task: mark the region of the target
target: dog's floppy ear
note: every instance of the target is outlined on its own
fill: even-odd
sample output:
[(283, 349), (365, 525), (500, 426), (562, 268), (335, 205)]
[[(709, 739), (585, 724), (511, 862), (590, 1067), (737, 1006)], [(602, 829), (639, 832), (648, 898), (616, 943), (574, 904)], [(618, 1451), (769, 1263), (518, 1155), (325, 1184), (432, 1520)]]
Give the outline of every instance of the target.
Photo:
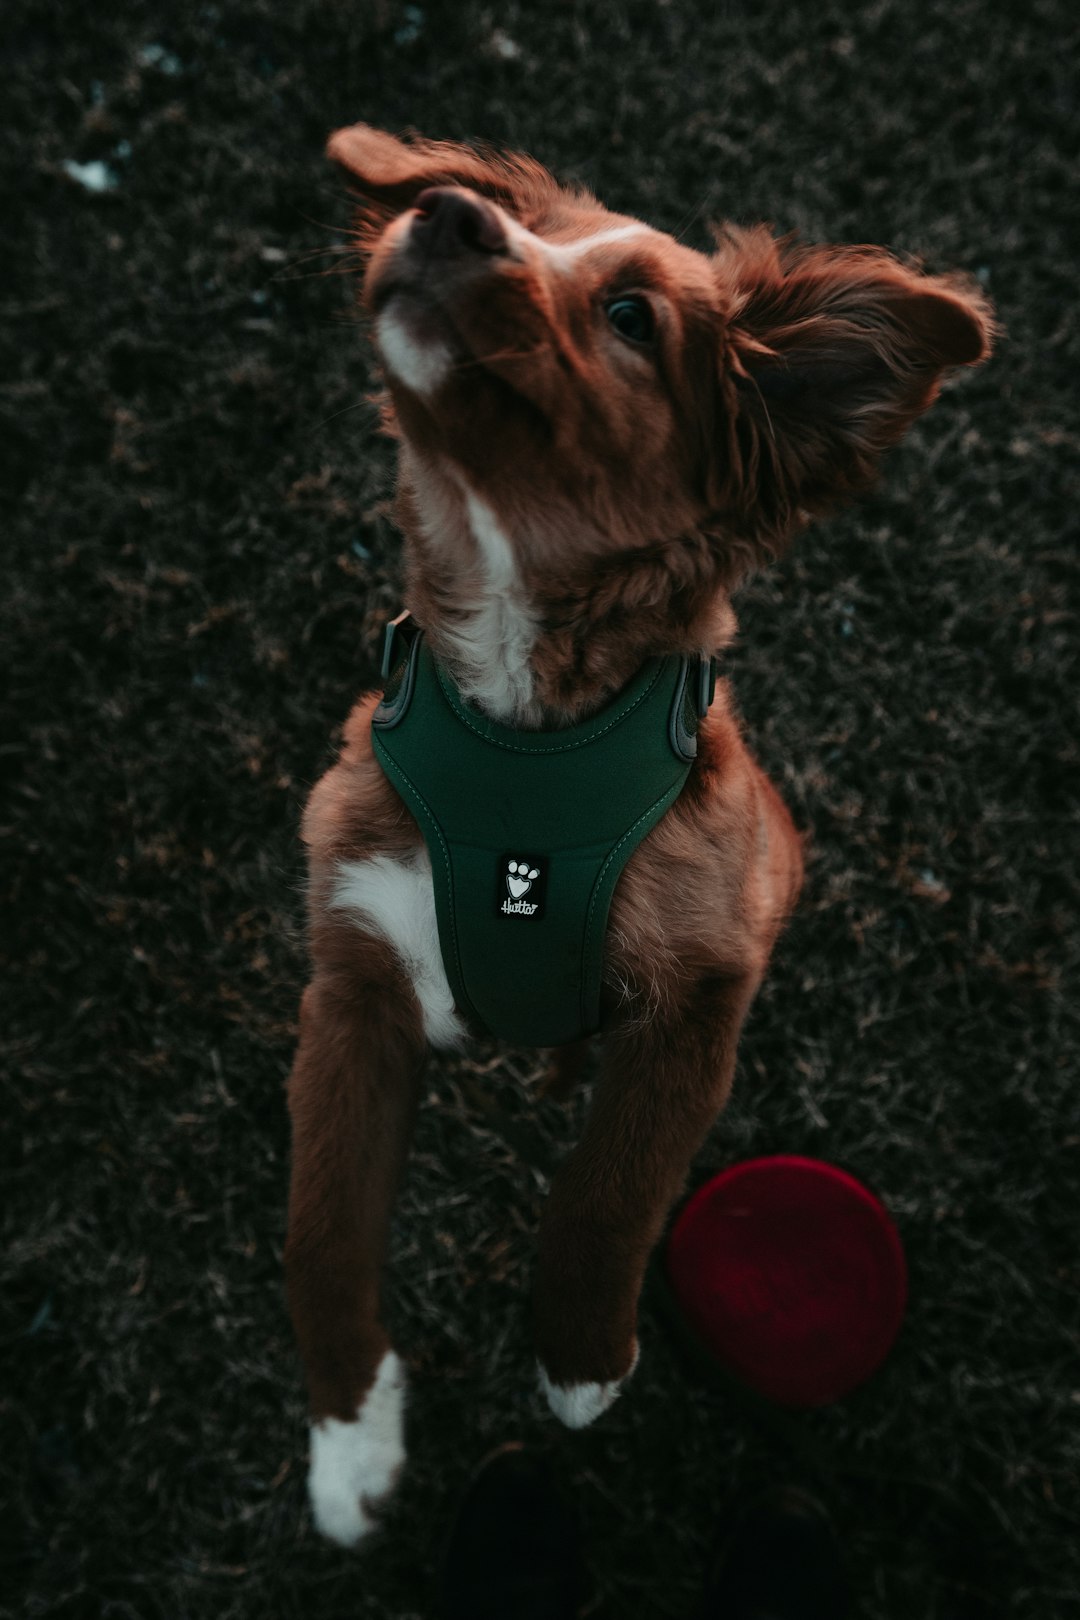
[(424, 188), (439, 185), (463, 185), (520, 214), (557, 189), (555, 179), (538, 163), (523, 155), (498, 153), (453, 142), (432, 141), (412, 134), (406, 141), (361, 123), (338, 130), (328, 140), (327, 155), (349, 173), (359, 194), (362, 233), (371, 237), (395, 216), (410, 207)]
[(935, 399), (946, 368), (981, 363), (989, 353), (994, 328), (991, 307), (977, 286), (962, 277), (920, 276), (880, 249), (803, 247), (775, 240), (765, 228), (725, 233), (714, 263), (730, 319), (722, 384), (727, 433), (718, 502), (746, 537), (772, 550), (801, 520), (865, 489), (875, 477), (881, 455)]

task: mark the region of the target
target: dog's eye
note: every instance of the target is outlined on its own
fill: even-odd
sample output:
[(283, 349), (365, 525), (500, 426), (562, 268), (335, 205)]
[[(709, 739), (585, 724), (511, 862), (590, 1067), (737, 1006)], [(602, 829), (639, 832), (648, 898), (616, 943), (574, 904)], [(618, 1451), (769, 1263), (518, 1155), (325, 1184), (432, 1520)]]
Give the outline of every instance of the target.
[(649, 343), (655, 331), (655, 322), (652, 309), (647, 299), (639, 295), (624, 295), (611, 300), (604, 306), (608, 321), (620, 335), (636, 343)]

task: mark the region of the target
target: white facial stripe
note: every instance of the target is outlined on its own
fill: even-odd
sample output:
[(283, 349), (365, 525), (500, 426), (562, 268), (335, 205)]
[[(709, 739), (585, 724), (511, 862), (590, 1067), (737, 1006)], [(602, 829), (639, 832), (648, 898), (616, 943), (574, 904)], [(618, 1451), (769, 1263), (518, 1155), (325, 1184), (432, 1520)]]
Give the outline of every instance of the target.
[(311, 1428), (311, 1457), (308, 1484), (315, 1523), (321, 1533), (343, 1546), (353, 1546), (375, 1526), (370, 1509), (388, 1494), (405, 1459), (403, 1439), (404, 1370), (395, 1352), (389, 1350), (380, 1362), (373, 1385), (360, 1404), (355, 1421), (345, 1422), (328, 1417)]
[(473, 611), (446, 633), (443, 639), (463, 695), (496, 719), (509, 723), (526, 717), (534, 700), (535, 684), (529, 661), (536, 636), (535, 619), (523, 594), (512, 545), (497, 523), (491, 509), (471, 491), (465, 493), (470, 528), (479, 550), (481, 567), (476, 583)]
[(653, 236), (658, 234), (642, 222), (632, 221), (575, 241), (566, 243), (553, 243), (510, 221), (510, 237), (521, 250), (539, 252), (548, 263), (561, 271), (572, 271), (583, 257), (596, 248), (640, 236)]
[(617, 227), (571, 243), (561, 244), (543, 242), (542, 246), (548, 258), (559, 266), (569, 268), (595, 248), (626, 240), (634, 237), (654, 234), (649, 226), (635, 222)]
[(380, 354), (389, 371), (408, 388), (419, 394), (430, 394), (444, 381), (450, 369), (453, 357), (448, 347), (437, 340), (420, 341), (392, 309), (388, 309), (378, 318), (375, 329), (376, 341)]
[(409, 976), (421, 1010), (426, 1037), (433, 1048), (451, 1048), (461, 1044), (467, 1033), (454, 1008), (454, 1001), (445, 970), (439, 944), (431, 866), (427, 850), (422, 849), (405, 862), (381, 855), (365, 860), (340, 863), (330, 906), (356, 913), (392, 945)]

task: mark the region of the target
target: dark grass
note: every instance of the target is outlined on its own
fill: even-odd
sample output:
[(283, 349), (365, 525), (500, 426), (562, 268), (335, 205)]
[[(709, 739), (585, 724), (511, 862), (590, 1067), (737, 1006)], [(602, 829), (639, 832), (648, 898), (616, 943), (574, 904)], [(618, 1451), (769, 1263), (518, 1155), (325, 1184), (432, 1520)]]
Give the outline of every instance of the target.
[[(454, 1495), (487, 1447), (516, 1434), (550, 1445), (582, 1505), (602, 1616), (678, 1618), (689, 1610), (719, 1507), (731, 1491), (782, 1476), (810, 1484), (834, 1506), (869, 1617), (1066, 1616), (1080, 1612), (1076, 1014), (1077, 896), (1078, 115), (1075, 10), (1061, 0), (1011, 7), (975, 3), (483, 5), (242, 1), (164, 8), (9, 2), (2, 320), (4, 905), (2, 1614), (197, 1617), (423, 1616)], [(744, 1037), (736, 1099), (694, 1166), (695, 1181), (738, 1156), (780, 1150), (828, 1155), (877, 1187), (900, 1222), (912, 1269), (911, 1314), (887, 1369), (841, 1406), (792, 1421), (755, 1413), (695, 1378), (651, 1309), (633, 1392), (585, 1435), (558, 1432), (534, 1396), (525, 1309), (544, 1167), (571, 1143), (581, 1111), (532, 1102), (535, 1056), (483, 1052), (433, 1067), (396, 1226), (390, 1310), (412, 1371), (411, 1467), (381, 1542), (357, 1561), (316, 1542), (305, 1519), (303, 1400), (279, 1284), (288, 1140), (283, 1095), (304, 971), (297, 814), (355, 692), (371, 679), (380, 619), (398, 604), (398, 546), (386, 516), (392, 462), (363, 400), (372, 378), (340, 269), (347, 193), (320, 158), (327, 130), (355, 119), (516, 145), (700, 245), (708, 217), (765, 218), (818, 239), (873, 241), (981, 276), (1008, 327), (993, 364), (949, 390), (866, 504), (806, 536), (790, 559), (743, 592), (733, 673), (750, 738), (813, 841), (807, 894)], [(63, 176), (60, 160), (105, 158), (121, 183), (94, 197)], [(173, 75), (138, 56), (155, 41), (176, 55)]]

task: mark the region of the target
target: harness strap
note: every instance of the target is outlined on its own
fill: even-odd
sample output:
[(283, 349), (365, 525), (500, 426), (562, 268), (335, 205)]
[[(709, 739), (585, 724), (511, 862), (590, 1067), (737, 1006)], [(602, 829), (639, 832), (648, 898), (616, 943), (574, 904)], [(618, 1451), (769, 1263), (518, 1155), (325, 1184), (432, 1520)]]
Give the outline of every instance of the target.
[(404, 615), (388, 627), (384, 659), (385, 696), (373, 715), (373, 746), (384, 771), (419, 823), (431, 860), (441, 954), (457, 1006), (472, 1028), (520, 1045), (554, 1046), (575, 1040), (599, 1027), (604, 944), (612, 894), (629, 857), (680, 793), (696, 754), (698, 722), (708, 706), (716, 679), (712, 661), (675, 656), (650, 659), (607, 708), (581, 724), (558, 731), (519, 731), (492, 721), (467, 704), (415, 625)]

